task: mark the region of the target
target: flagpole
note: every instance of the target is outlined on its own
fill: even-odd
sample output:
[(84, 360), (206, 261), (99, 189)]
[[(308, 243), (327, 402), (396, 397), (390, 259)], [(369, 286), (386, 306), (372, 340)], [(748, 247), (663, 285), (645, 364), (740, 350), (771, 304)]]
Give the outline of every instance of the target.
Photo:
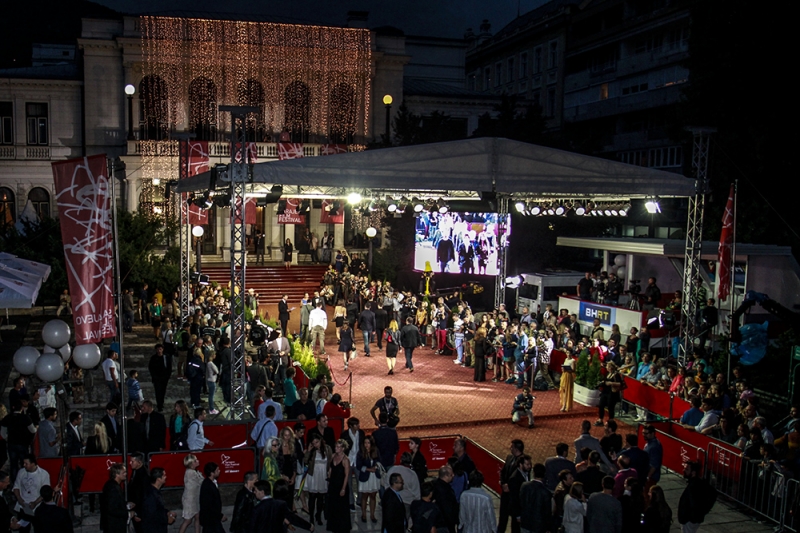
[[(127, 414), (125, 406), (126, 387), (125, 380), (125, 359), (123, 345), (122, 309), (120, 269), (119, 258), (116, 189), (113, 160), (109, 158), (107, 162), (107, 169), (110, 169), (109, 176), (111, 196), (111, 211), (112, 215), (114, 244), (113, 248), (115, 279), (115, 298), (117, 305), (117, 336), (119, 347), (120, 371), (120, 384), (121, 404), (118, 409), (122, 414), (122, 464), (127, 469)], [(126, 502), (128, 496), (127, 483), (125, 483), (124, 487)]]
[(731, 279), (730, 284), (730, 313), (728, 321), (729, 325), (728, 356), (728, 366), (726, 383), (730, 383), (731, 373), (731, 358), (730, 347), (731, 349), (730, 336), (733, 333), (732, 328), (731, 317), (734, 313), (736, 296), (735, 289), (735, 274), (736, 252), (737, 203), (738, 195), (738, 178), (734, 182), (732, 240), (730, 275)]

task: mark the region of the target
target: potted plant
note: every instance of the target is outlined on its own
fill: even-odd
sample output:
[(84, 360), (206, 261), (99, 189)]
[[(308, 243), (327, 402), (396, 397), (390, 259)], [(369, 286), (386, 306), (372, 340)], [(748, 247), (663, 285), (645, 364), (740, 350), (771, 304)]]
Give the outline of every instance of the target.
[(598, 388), (601, 378), (601, 364), (598, 357), (593, 357), (588, 349), (584, 349), (579, 356), (576, 365), (576, 372), (573, 396), (573, 400), (580, 404), (591, 407), (595, 407), (599, 404), (600, 398), (600, 392)]

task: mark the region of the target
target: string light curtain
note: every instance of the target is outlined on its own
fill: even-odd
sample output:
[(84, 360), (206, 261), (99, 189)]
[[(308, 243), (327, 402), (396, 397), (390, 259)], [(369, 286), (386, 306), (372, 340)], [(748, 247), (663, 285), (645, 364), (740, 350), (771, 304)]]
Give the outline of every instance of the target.
[(273, 140), (286, 127), (295, 142), (350, 142), (367, 136), (370, 101), (371, 40), (369, 31), (364, 29), (218, 20), (143, 16), (141, 20), (143, 76), (156, 76), (166, 87), (159, 84), (157, 93), (166, 103), (148, 103), (150, 109), (157, 109), (159, 121), (167, 116), (169, 130), (191, 130), (206, 137), (230, 130), (229, 117), (217, 114), (218, 104), (255, 105), (261, 110), (248, 118), (248, 136), (259, 143)]

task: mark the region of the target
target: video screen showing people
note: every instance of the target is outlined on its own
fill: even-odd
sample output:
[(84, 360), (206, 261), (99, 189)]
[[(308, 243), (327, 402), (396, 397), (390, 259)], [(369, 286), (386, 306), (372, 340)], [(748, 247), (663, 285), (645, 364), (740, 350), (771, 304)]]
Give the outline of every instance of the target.
[(498, 247), (507, 245), (507, 240), (510, 234), (510, 216), (501, 216), (496, 213), (460, 213), (450, 212), (443, 214), (436, 212), (422, 212), (416, 220), (414, 270), (425, 271), (426, 261), (430, 263), (433, 273), (457, 273), (494, 276), (498, 275)]

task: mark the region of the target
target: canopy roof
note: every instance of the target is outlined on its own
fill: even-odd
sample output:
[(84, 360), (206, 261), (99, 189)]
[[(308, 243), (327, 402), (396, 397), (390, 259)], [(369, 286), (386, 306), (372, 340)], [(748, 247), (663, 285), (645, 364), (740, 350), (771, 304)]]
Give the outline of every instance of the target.
[[(641, 238), (573, 237), (558, 236), (556, 245), (563, 246), (596, 250), (601, 250), (619, 253), (626, 253), (674, 257), (684, 257), (686, 249), (685, 240), (675, 239)], [(736, 255), (738, 259), (745, 259), (750, 256), (792, 256), (791, 246), (782, 246), (744, 243), (736, 243)], [(718, 257), (719, 241), (702, 241), (701, 257), (705, 259), (714, 259)]]
[(31, 308), (35, 303), (42, 284), (49, 276), (51, 269), (48, 265), (19, 258), (11, 254), (0, 253), (0, 308)]
[[(327, 188), (336, 187), (360, 192), (365, 189), (375, 191), (469, 191), (475, 193), (491, 191), (519, 198), (559, 197), (602, 198), (687, 197), (695, 193), (694, 181), (681, 175), (501, 138), (476, 138), (465, 140), (381, 149), (317, 157), (259, 163), (253, 165), (253, 182), (257, 184), (277, 184)], [(209, 189), (210, 171), (181, 181), (177, 191), (200, 191)]]

